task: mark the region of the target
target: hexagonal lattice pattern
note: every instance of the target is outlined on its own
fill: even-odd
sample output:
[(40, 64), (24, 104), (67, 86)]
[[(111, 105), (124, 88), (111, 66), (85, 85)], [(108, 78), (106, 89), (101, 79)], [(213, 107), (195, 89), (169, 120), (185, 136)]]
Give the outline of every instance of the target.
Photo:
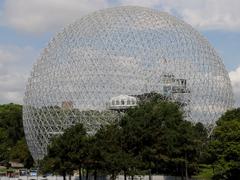
[(53, 38), (34, 66), (32, 73), (27, 85), (24, 101), (24, 128), (28, 145), (35, 160), (40, 159), (44, 156), (49, 139), (56, 134), (62, 133), (64, 129), (78, 122), (82, 122), (90, 133), (94, 133), (101, 125), (118, 119), (118, 112), (108, 108), (108, 103), (111, 98), (121, 95), (135, 96), (151, 92), (157, 92), (183, 102), (187, 119), (196, 122), (202, 122), (211, 130), (214, 123), (222, 113), (232, 106), (233, 98), (229, 77), (220, 58), (215, 51), (203, 37), (189, 25), (167, 14), (146, 8), (134, 7), (117, 7), (96, 12), (82, 18), (64, 29)]

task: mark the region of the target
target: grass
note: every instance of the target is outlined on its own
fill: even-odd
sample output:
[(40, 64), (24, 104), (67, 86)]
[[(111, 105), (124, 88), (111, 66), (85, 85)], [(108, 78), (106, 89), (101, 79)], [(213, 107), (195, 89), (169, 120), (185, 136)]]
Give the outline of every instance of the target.
[(6, 168), (0, 168), (0, 173), (6, 172)]
[(16, 170), (12, 168), (6, 169), (8, 168), (0, 168), (0, 174), (3, 173), (10, 172), (14, 172)]
[(207, 165), (203, 164), (201, 165), (200, 166), (200, 170), (199, 174), (193, 177), (193, 178), (201, 180), (209, 180), (211, 179), (213, 175), (213, 171), (211, 165)]

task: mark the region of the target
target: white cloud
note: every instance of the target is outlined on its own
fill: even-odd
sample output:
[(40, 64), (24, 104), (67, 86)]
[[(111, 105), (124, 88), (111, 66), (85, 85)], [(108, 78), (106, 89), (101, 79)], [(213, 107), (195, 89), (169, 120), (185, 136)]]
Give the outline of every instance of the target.
[(5, 51), (2, 49), (0, 49), (0, 66), (4, 63), (8, 62), (6, 61), (11, 61), (15, 59), (15, 55), (7, 51)]
[(43, 32), (54, 29), (58, 28), (82, 16), (82, 15), (95, 10), (107, 7), (107, 4), (105, 0), (8, 0), (5, 1), (4, 12), (2, 18), (5, 25), (24, 31), (29, 32)]
[(141, 5), (151, 7), (165, 11), (178, 16), (193, 26), (200, 29), (215, 29), (236, 30), (240, 30), (240, 13), (239, 9), (240, 5), (240, 0), (151, 0), (147, 1), (143, 0), (122, 0), (122, 4), (126, 5), (130, 4), (133, 5)]
[(232, 84), (233, 90), (235, 97), (235, 104), (236, 106), (240, 106), (240, 67), (238, 67), (235, 71), (231, 71), (229, 74)]
[(175, 7), (178, 8), (182, 9), (180, 13), (184, 20), (194, 26), (198, 28), (205, 29), (215, 29), (236, 30), (240, 30), (240, 18), (239, 20), (240, 13), (239, 9), (240, 5), (240, 1), (238, 0), (202, 0), (194, 1), (186, 0), (188, 1), (180, 0), (179, 4)]
[(33, 49), (29, 47), (24, 47), (22, 48), (14, 46), (1, 46), (0, 44), (0, 104), (12, 102), (17, 103), (22, 103), (22, 100), (25, 87), (27, 78), (36, 55), (36, 51)]
[(131, 5), (138, 6), (149, 7), (153, 7), (158, 5), (163, 1), (157, 0), (120, 0), (120, 5)]
[(0, 20), (6, 25), (23, 31), (39, 33), (40, 32), (45, 32), (51, 30), (55, 30), (90, 12), (100, 9), (118, 5), (133, 5), (149, 7), (169, 12), (180, 17), (191, 25), (200, 29), (213, 29), (236, 30), (240, 30), (240, 13), (239, 9), (240, 5), (240, 0), (118, 0), (111, 3), (107, 0), (5, 0), (5, 4)]
[(25, 75), (18, 73), (14, 73), (12, 74), (1, 75), (0, 78), (0, 104), (5, 103), (13, 102), (16, 103), (22, 103), (23, 95), (25, 86), (24, 88), (24, 86), (26, 83), (26, 79), (27, 79)]

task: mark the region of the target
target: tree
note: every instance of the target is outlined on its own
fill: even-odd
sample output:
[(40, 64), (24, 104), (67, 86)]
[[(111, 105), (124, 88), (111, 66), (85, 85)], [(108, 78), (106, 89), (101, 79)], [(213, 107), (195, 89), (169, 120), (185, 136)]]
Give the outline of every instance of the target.
[(17, 141), (16, 145), (11, 149), (10, 154), (10, 156), (9, 154), (11, 160), (14, 160), (18, 162), (22, 162), (26, 168), (31, 168), (34, 162), (33, 163), (33, 159), (28, 149), (26, 142), (24, 138), (21, 138), (23, 139)]
[(51, 144), (48, 147), (48, 153), (40, 163), (40, 168), (42, 173), (47, 173), (52, 172), (50, 173), (56, 172), (63, 176), (63, 179), (66, 180), (66, 177), (67, 173), (71, 173), (73, 169), (73, 166), (71, 162), (70, 162), (66, 153), (68, 153), (67, 146), (66, 142), (62, 138), (62, 136), (57, 136), (59, 137), (56, 137), (51, 140)]
[(126, 179), (126, 175), (132, 175), (137, 172), (136, 171), (137, 164), (139, 163), (132, 153), (127, 151), (123, 137), (123, 132), (117, 123), (115, 124), (111, 124), (107, 126), (103, 127), (96, 133), (95, 138), (95, 143), (98, 148), (99, 154), (97, 158), (101, 168), (104, 172), (104, 169), (107, 173), (111, 174), (111, 179), (115, 179), (116, 175), (123, 171), (125, 179)]
[(213, 179), (240, 179), (240, 142), (239, 144), (240, 138), (240, 108), (238, 108), (226, 112), (217, 122), (217, 125), (213, 132), (212, 139), (209, 146), (209, 151), (212, 164), (213, 162), (214, 168), (214, 174)]
[(0, 157), (0, 161), (10, 161), (10, 160), (19, 162), (23, 163), (26, 167), (31, 167), (33, 164), (33, 160), (29, 151), (25, 140), (24, 137), (22, 118), (22, 106), (17, 104), (9, 103), (11, 104), (0, 105)]
[(24, 137), (23, 127), (22, 120), (22, 106), (20, 105), (9, 103), (11, 104), (0, 105), (0, 127), (6, 129), (7, 135), (9, 139), (9, 143), (11, 143), (11, 145), (15, 145), (15, 143), (23, 137)]
[(9, 156), (10, 150), (9, 140), (7, 132), (4, 128), (0, 128), (0, 159), (1, 161), (5, 160), (9, 160)]
[(180, 105), (172, 102), (166, 101), (162, 96), (152, 93), (150, 94), (141, 96), (142, 101), (134, 108), (128, 109), (120, 121), (110, 124), (101, 127), (95, 135), (87, 135), (85, 130), (81, 124), (66, 129), (64, 133), (53, 139), (48, 149), (48, 154), (45, 158), (45, 162), (42, 169), (53, 170), (60, 172), (64, 175), (71, 172), (73, 168), (78, 168), (80, 173), (82, 168), (86, 169), (86, 178), (89, 174), (93, 173), (95, 180), (98, 172), (105, 174), (111, 174), (111, 179), (114, 179), (120, 173), (124, 174), (125, 180), (127, 175), (132, 177), (137, 174), (145, 174), (149, 172), (151, 177), (151, 173), (156, 173), (186, 176), (194, 174), (198, 171), (198, 162), (203, 143), (206, 139), (207, 135), (206, 130), (200, 122), (194, 125), (190, 122), (184, 120)]
[(183, 120), (183, 115), (178, 104), (166, 101), (162, 98), (157, 96), (151, 96), (150, 98), (143, 102), (137, 107), (133, 109), (129, 109), (123, 118), (120, 125), (122, 129), (124, 138), (128, 151), (136, 157), (140, 158), (144, 165), (143, 169), (148, 169), (154, 173), (161, 173), (175, 175), (184, 175), (183, 172), (186, 171), (186, 175), (196, 173), (198, 169), (197, 164), (198, 157), (201, 144), (200, 136), (197, 132), (197, 125), (196, 127), (190, 122)]
[(62, 175), (65, 179), (66, 178), (66, 174), (72, 174), (73, 169), (77, 167), (80, 171), (84, 162), (84, 158), (86, 158), (86, 152), (84, 148), (86, 147), (85, 138), (86, 140), (86, 130), (84, 129), (82, 124), (78, 124), (76, 125), (71, 127), (65, 130), (64, 133), (58, 136), (54, 137), (51, 141), (50, 145), (48, 147), (48, 152), (47, 157), (46, 155), (41, 163), (41, 169), (43, 173), (52, 172), (57, 172)]
[(82, 124), (78, 124), (76, 125), (71, 127), (65, 130), (65, 131), (62, 137), (62, 141), (64, 141), (66, 146), (67, 146), (65, 155), (68, 160), (73, 164), (75, 168), (79, 169), (79, 176), (81, 180), (81, 170), (84, 166), (86, 164), (86, 160), (88, 156), (87, 142), (88, 138), (86, 134), (86, 131)]

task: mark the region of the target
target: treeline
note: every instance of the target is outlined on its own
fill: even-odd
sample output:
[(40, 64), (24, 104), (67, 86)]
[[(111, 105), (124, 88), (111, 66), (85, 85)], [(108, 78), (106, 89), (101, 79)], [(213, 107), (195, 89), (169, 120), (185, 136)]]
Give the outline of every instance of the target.
[(119, 174), (123, 174), (125, 178), (129, 176), (148, 174), (162, 174), (178, 176), (191, 176), (199, 172), (199, 164), (202, 160), (202, 156), (207, 140), (207, 131), (201, 123), (194, 124), (184, 120), (183, 114), (178, 105), (174, 103), (165, 101), (160, 97), (154, 96), (146, 100), (142, 101), (138, 106), (127, 111), (119, 122), (102, 127), (95, 135), (88, 135), (82, 124), (78, 124), (66, 130), (63, 134), (53, 138), (48, 148), (48, 154), (41, 162), (41, 169), (43, 173), (56, 172), (64, 176), (65, 179), (66, 174), (72, 174), (74, 170), (79, 169), (80, 180), (83, 174), (87, 179), (90, 175), (96, 178), (98, 175), (111, 175), (112, 180)]
[[(162, 99), (157, 95), (150, 98), (141, 98), (142, 102), (135, 108), (129, 109), (122, 117), (121, 121), (100, 128), (98, 132), (94, 135), (89, 136), (81, 123), (66, 130), (62, 135), (53, 138), (48, 148), (48, 154), (40, 163), (42, 173), (50, 173), (65, 175), (72, 174), (74, 170), (79, 170), (80, 177), (96, 177), (102, 175), (111, 175), (113, 180), (119, 173), (125, 176), (160, 174), (179, 176), (186, 177), (201, 173), (200, 165), (205, 164), (212, 169), (211, 177), (215, 180), (228, 179), (233, 180), (240, 179), (240, 108), (234, 109), (226, 112), (217, 122), (217, 124), (210, 137), (208, 137), (207, 131), (201, 123), (193, 124), (187, 121), (185, 121), (179, 105)], [(22, 106), (14, 104), (8, 104), (4, 105), (0, 105), (0, 163), (12, 161), (23, 163), (27, 169), (33, 166), (33, 160), (28, 150), (24, 136), (22, 121)]]
[(9, 161), (20, 162), (18, 163), (23, 163), (25, 167), (30, 168), (33, 164), (33, 160), (28, 150), (28, 148), (25, 140), (22, 121), (22, 106), (17, 104), (15, 104), (9, 103), (11, 104), (0, 105), (0, 162), (5, 165), (8, 166)]

